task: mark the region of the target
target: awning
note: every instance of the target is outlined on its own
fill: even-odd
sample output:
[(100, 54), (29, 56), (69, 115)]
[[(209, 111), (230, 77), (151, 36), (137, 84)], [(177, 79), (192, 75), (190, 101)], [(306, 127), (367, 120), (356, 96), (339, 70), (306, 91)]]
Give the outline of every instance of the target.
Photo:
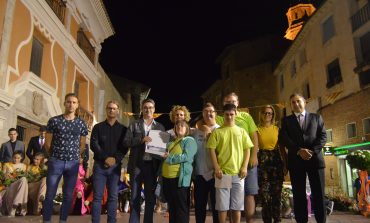
[(354, 144), (346, 145), (339, 147), (338, 147), (334, 149), (334, 153), (336, 156), (340, 155), (344, 155), (349, 153), (350, 152), (358, 150), (370, 150), (370, 142), (364, 142), (362, 143), (358, 143)]

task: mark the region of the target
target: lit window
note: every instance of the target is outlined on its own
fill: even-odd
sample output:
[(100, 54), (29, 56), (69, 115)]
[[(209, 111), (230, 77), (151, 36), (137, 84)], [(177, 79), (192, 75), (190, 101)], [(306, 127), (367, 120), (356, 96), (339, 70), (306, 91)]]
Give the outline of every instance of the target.
[(326, 129), (327, 143), (333, 142), (333, 136), (332, 129), (328, 129), (327, 131)]

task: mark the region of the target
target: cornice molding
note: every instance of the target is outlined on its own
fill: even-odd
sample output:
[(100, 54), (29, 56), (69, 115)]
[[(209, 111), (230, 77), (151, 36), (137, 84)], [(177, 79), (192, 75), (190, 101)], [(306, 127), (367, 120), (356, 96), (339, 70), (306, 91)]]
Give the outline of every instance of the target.
[(105, 8), (101, 0), (83, 0), (85, 1), (78, 0), (74, 0), (78, 11), (80, 12), (82, 19), (88, 28), (93, 34), (98, 44), (94, 44), (96, 45), (101, 44), (105, 39), (113, 35), (114, 31), (111, 23)]

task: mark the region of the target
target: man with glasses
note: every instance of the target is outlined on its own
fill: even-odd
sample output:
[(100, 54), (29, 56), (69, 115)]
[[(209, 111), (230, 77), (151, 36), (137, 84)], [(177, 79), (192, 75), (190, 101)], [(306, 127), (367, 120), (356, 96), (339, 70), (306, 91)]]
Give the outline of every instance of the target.
[(126, 147), (130, 147), (130, 153), (128, 165), (128, 173), (130, 174), (131, 194), (130, 205), (131, 209), (129, 223), (140, 223), (140, 204), (142, 183), (144, 183), (145, 208), (144, 215), (144, 223), (153, 223), (153, 214), (155, 203), (155, 195), (154, 193), (156, 186), (157, 175), (161, 160), (145, 152), (146, 144), (152, 140), (148, 135), (150, 130), (158, 130), (165, 131), (164, 126), (160, 123), (155, 121), (153, 116), (155, 111), (155, 104), (154, 100), (148, 98), (143, 101), (141, 107), (143, 115), (141, 119), (137, 120), (130, 124), (124, 140), (124, 144)]
[(215, 120), (216, 114), (214, 106), (210, 103), (206, 103), (203, 108), (202, 115), (202, 119), (197, 122), (197, 129), (194, 130), (192, 134), (196, 141), (198, 146), (198, 150), (195, 156), (195, 166), (194, 170), (195, 174), (194, 187), (195, 213), (196, 223), (204, 223), (206, 219), (206, 208), (209, 196), (211, 202), (209, 205), (211, 206), (213, 218), (213, 223), (218, 223), (218, 213), (215, 207), (215, 183), (214, 172), (211, 158), (209, 152), (207, 148), (207, 141), (210, 135), (215, 129), (219, 127)]
[[(258, 186), (258, 177), (257, 168), (258, 162), (257, 153), (259, 148), (258, 143), (257, 127), (251, 115), (245, 112), (237, 111), (235, 118), (235, 124), (240, 127), (246, 130), (250, 137), (254, 146), (251, 149), (250, 153), (248, 174), (245, 180), (245, 210), (246, 222), (249, 223), (253, 221), (253, 216), (255, 212), (255, 203), (254, 196), (258, 194), (259, 187)], [(238, 109), (239, 103), (238, 96), (233, 92), (224, 97), (223, 105), (230, 104), (234, 104)], [(217, 116), (216, 121), (221, 127), (224, 122), (223, 116)]]
[(118, 198), (118, 184), (121, 173), (121, 162), (128, 150), (127, 147), (123, 147), (123, 139), (128, 129), (116, 120), (119, 114), (119, 104), (115, 101), (109, 101), (106, 106), (106, 120), (95, 125), (92, 131), (91, 140), (90, 142), (91, 148), (94, 153), (93, 184), (92, 220), (93, 223), (100, 223), (101, 205), (104, 193), (104, 188), (107, 187), (108, 194), (107, 211), (107, 222), (116, 222), (116, 214)]

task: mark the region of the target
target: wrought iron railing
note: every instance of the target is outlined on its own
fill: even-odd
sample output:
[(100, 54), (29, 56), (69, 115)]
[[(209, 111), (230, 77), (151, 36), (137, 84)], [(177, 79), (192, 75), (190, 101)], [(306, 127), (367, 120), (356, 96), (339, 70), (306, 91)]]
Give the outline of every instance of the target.
[(64, 0), (45, 0), (57, 16), (60, 20), (63, 24), (64, 22), (65, 15), (66, 9), (66, 4)]
[(367, 4), (360, 9), (352, 16), (351, 15), (352, 30), (353, 32), (357, 30), (359, 28), (364, 24), (370, 20), (370, 8), (369, 4)]
[(83, 51), (93, 64), (94, 64), (95, 56), (95, 51), (94, 47), (93, 47), (82, 29), (81, 28), (78, 32), (77, 39), (77, 43)]

